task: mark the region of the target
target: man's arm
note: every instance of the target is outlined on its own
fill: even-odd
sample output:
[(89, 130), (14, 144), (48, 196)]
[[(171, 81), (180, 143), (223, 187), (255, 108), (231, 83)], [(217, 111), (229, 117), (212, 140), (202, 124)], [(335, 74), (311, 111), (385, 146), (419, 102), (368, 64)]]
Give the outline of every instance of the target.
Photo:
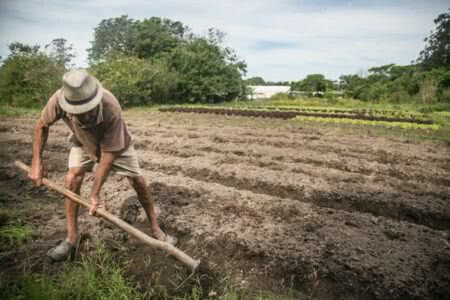
[(117, 152), (103, 152), (102, 152), (99, 164), (97, 166), (94, 176), (94, 180), (90, 195), (91, 207), (89, 210), (89, 215), (94, 215), (97, 208), (100, 204), (99, 194), (102, 186), (106, 179), (112, 166), (114, 160), (118, 154)]
[(49, 131), (49, 127), (44, 125), (40, 119), (36, 123), (34, 130), (33, 142), (32, 147), (32, 163), (30, 172), (28, 176), (37, 186), (41, 185), (43, 173), (42, 154), (46, 144), (48, 137)]

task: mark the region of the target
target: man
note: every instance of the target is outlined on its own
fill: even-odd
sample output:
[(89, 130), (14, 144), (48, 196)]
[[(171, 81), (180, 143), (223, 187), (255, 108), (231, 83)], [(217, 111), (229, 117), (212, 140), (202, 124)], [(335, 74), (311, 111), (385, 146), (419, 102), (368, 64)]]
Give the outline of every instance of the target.
[[(39, 187), (43, 174), (42, 153), (46, 143), (50, 126), (61, 118), (72, 132), (71, 141), (73, 145), (70, 152), (68, 163), (69, 170), (65, 177), (65, 186), (75, 193), (79, 194), (85, 172), (91, 170), (95, 163), (94, 174), (94, 179), (90, 194), (91, 207), (89, 211), (89, 215), (94, 215), (101, 202), (99, 196), (101, 188), (111, 170), (127, 177), (130, 183), (135, 190), (150, 222), (154, 238), (174, 244), (176, 240), (162, 231), (158, 224), (155, 214), (150, 192), (138, 164), (138, 160), (131, 136), (121, 115), (121, 108), (119, 103), (112, 93), (102, 87), (99, 81), (84, 70), (75, 70), (65, 74), (62, 81), (63, 87), (50, 98), (35, 126), (32, 151), (33, 151), (32, 165), (29, 176)], [(78, 238), (77, 220), (79, 205), (66, 198), (64, 206), (66, 216), (67, 236), (63, 242), (48, 251), (47, 255), (54, 261), (62, 261), (67, 259), (75, 249), (76, 242)]]

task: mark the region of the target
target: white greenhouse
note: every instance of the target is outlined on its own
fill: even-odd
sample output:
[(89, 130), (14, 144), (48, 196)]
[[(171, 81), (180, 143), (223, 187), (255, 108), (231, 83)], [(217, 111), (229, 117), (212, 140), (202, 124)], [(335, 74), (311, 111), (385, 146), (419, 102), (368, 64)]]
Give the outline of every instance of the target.
[(290, 91), (290, 86), (249, 86), (250, 90), (250, 92), (248, 96), (247, 95), (248, 99), (264, 99), (269, 98), (278, 93), (289, 93)]

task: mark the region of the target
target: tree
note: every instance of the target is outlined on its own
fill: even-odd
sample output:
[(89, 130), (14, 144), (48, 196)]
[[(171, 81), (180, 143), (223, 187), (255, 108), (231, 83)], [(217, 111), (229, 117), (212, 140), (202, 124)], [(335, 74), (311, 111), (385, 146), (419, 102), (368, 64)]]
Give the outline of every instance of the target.
[(0, 67), (0, 103), (17, 106), (24, 106), (28, 107), (37, 106), (43, 106), (51, 95), (60, 87), (62, 75), (64, 74), (64, 68), (44, 52), (39, 51), (40, 47), (36, 45), (33, 46), (16, 42), (8, 45), (11, 52)]
[(245, 82), (247, 85), (255, 85), (253, 86), (261, 85), (265, 85), (266, 83), (262, 77), (253, 77), (246, 79)]
[(51, 57), (59, 64), (63, 66), (66, 70), (71, 67), (70, 63), (75, 56), (72, 44), (68, 44), (67, 40), (64, 38), (57, 38), (50, 41), (52, 42), (48, 44), (44, 47), (49, 53), (50, 57)]
[(441, 67), (450, 68), (450, 9), (448, 13), (443, 13), (438, 16), (434, 21), (436, 25), (436, 29), (429, 37), (424, 39), (427, 44), (424, 49), (419, 54), (418, 62), (424, 70), (429, 70)]
[(246, 64), (238, 59), (233, 50), (221, 47), (219, 37), (211, 38), (195, 37), (179, 46), (166, 55), (165, 58), (169, 66), (180, 74), (181, 78), (179, 85), (179, 96), (191, 102), (211, 102), (232, 100), (242, 94), (245, 89), (242, 76), (246, 71)]
[(110, 56), (119, 56), (123, 55), (132, 56), (136, 56), (140, 58), (151, 58), (175, 48), (182, 41), (189, 30), (189, 28), (180, 22), (158, 17), (153, 17), (141, 21), (128, 18), (128, 16), (124, 15), (120, 17), (105, 19), (101, 21), (94, 31), (94, 40), (91, 41), (92, 47), (88, 49), (90, 61), (94, 63), (107, 59)]
[(182, 41), (185, 34), (189, 29), (180, 22), (179, 22), (157, 17), (152, 17), (152, 18), (134, 22), (132, 26), (133, 37), (131, 41), (132, 54), (142, 58), (150, 58), (162, 53), (167, 52), (173, 49)]
[(88, 50), (88, 57), (91, 62), (97, 62), (105, 59), (109, 56), (118, 55), (118, 54), (131, 55), (133, 51), (132, 41), (133, 39), (132, 29), (133, 19), (129, 19), (127, 15), (123, 15), (115, 18), (103, 19), (94, 30), (94, 40), (91, 42), (92, 46)]
[(291, 89), (294, 90), (300, 91), (315, 92), (324, 92), (328, 89), (327, 88), (332, 86), (332, 81), (325, 79), (325, 76), (321, 74), (310, 74), (306, 76), (306, 78), (297, 82), (293, 82), (291, 85)]
[(34, 55), (38, 53), (40, 49), (40, 45), (30, 45), (18, 42), (14, 42), (10, 44), (9, 43), (8, 48), (11, 53), (10, 56), (12, 57), (18, 55)]
[(111, 57), (104, 61), (96, 65), (92, 66), (90, 71), (102, 82), (103, 86), (112, 91), (119, 100), (123, 106), (144, 105), (167, 102), (174, 98), (179, 80), (179, 74), (169, 70), (167, 66), (161, 62), (152, 62), (148, 60), (130, 56), (117, 56), (113, 58)]

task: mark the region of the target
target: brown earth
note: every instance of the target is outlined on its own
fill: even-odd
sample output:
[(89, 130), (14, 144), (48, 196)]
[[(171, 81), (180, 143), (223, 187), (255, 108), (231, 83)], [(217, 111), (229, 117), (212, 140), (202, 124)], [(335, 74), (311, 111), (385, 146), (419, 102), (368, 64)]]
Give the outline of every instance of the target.
[[(450, 151), (446, 145), (428, 142), (414, 142), (388, 137), (348, 134), (338, 128), (328, 127), (311, 128), (294, 121), (227, 116), (151, 112), (147, 113), (124, 113), (129, 127), (135, 138), (141, 164), (155, 200), (161, 211), (160, 222), (165, 229), (179, 238), (179, 247), (203, 262), (201, 272), (187, 281), (197, 280), (208, 292), (217, 288), (226, 279), (228, 285), (254, 291), (263, 290), (284, 295), (291, 288), (300, 297), (323, 299), (378, 299), (393, 298), (442, 299), (450, 297), (450, 251), (449, 242), (450, 216)], [(32, 272), (48, 272), (62, 265), (49, 265), (44, 259), (46, 250), (64, 237), (64, 217), (61, 197), (42, 188), (34, 188), (13, 166), (14, 158), (30, 163), (33, 118), (1, 118), (0, 123), (0, 193), (12, 201), (8, 204), (32, 211), (33, 238), (24, 249), (0, 259), (3, 275), (13, 276), (26, 268)], [(152, 279), (172, 290), (182, 287), (188, 275), (178, 263), (159, 252), (150, 249), (101, 221), (83, 214), (80, 218), (82, 231), (91, 237), (79, 248), (87, 253), (97, 239), (105, 240), (112, 249), (132, 262), (131, 272), (143, 287)], [(111, 175), (101, 192), (108, 209), (143, 230), (149, 229), (142, 211), (126, 180), (118, 175)], [(45, 159), (50, 178), (62, 184), (70, 146), (67, 141), (68, 131), (61, 122), (51, 128)], [(83, 192), (84, 197), (89, 191), (90, 179), (86, 177)]]

